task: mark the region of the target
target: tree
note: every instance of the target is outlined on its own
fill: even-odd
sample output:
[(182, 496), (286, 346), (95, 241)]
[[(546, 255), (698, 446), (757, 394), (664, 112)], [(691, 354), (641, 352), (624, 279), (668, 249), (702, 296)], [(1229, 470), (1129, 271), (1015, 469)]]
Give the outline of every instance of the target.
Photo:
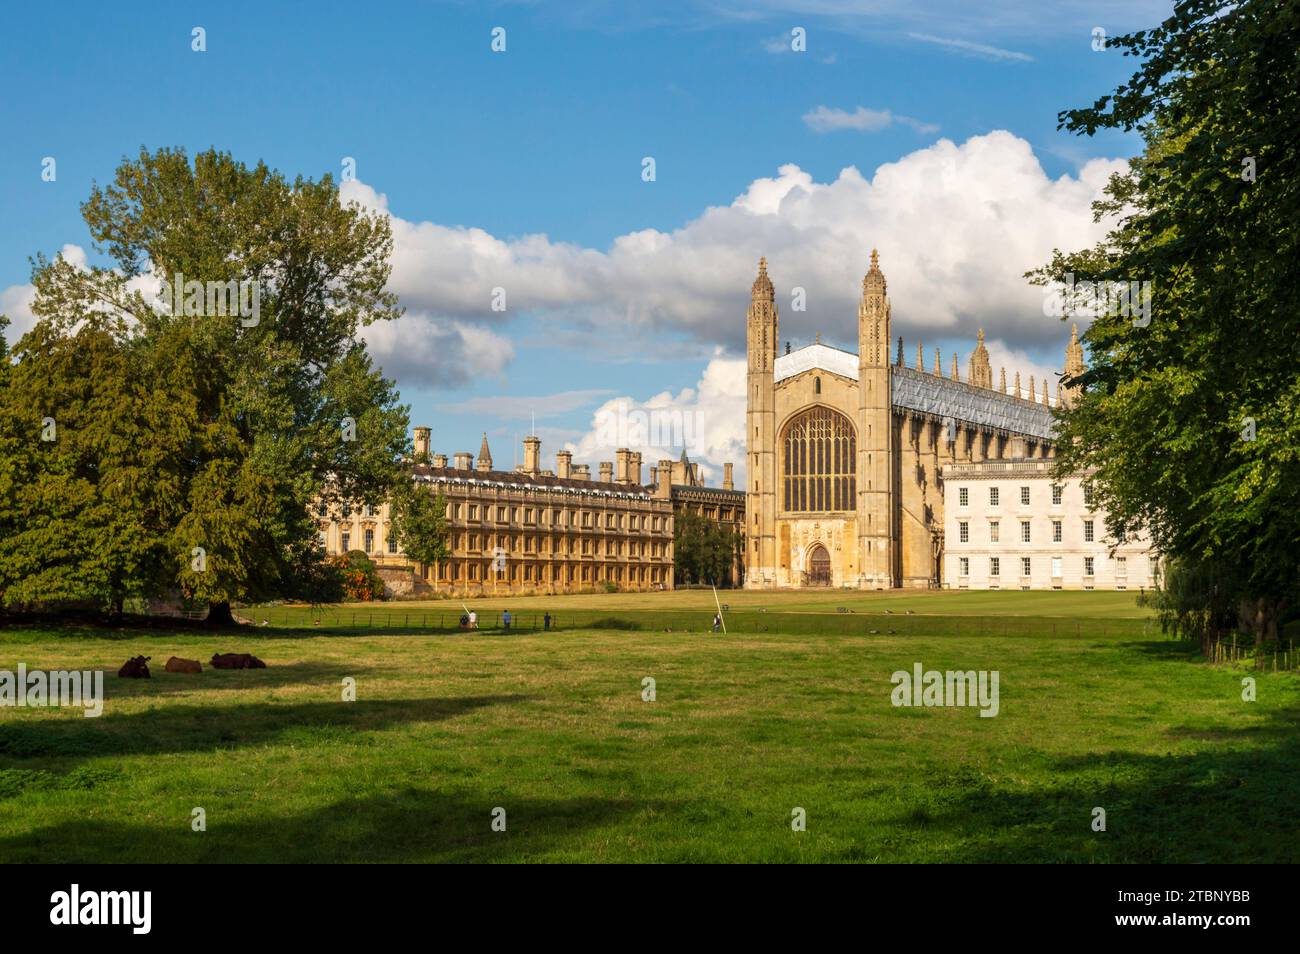
[(441, 490), (432, 490), (409, 478), (397, 481), (390, 499), (391, 531), (395, 536), (399, 549), (409, 558), (419, 564), (436, 565), (450, 556), (446, 498)]
[[(64, 259), (37, 257), (33, 275), (37, 328), (17, 345), (16, 379), (31, 360), (33, 381), (92, 318), (124, 354), (115, 391), (163, 383), (170, 394), (168, 406), (146, 405), (135, 432), (100, 415), (101, 441), (111, 447), (143, 439), (144, 465), (137, 478), (164, 480), (168, 506), (158, 512), (150, 544), (166, 553), (162, 568), (145, 570), (132, 586), (178, 585), (187, 596), (210, 602), (210, 621), (230, 622), (230, 601), (265, 598), (289, 590), (304, 545), (315, 533), (306, 504), (318, 497), (378, 504), (391, 487), (407, 450), (407, 414), (390, 382), (374, 368), (357, 333), (363, 325), (400, 316), (394, 295), (386, 290), (392, 239), (387, 217), (341, 202), (332, 178), (287, 180), (261, 163), (252, 169), (213, 149), (190, 160), (183, 151), (164, 149), (121, 163), (111, 184), (93, 188), (81, 211), (98, 249), (113, 258), (116, 268), (79, 268)], [(81, 504), (67, 508), (45, 532), (64, 537), (86, 511)], [(49, 565), (51, 592), (80, 572), (57, 556)], [(54, 392), (49, 417), (76, 415), (76, 394)], [(84, 461), (77, 473), (103, 496), (110, 490), (101, 471)], [(148, 278), (167, 283), (159, 302), (148, 301), (139, 286)], [(96, 583), (92, 592), (109, 599), (110, 588)]]
[(718, 523), (690, 510), (684, 510), (674, 516), (674, 559), (677, 578), (684, 583), (706, 583), (724, 586), (729, 580), (737, 548), (737, 534)]
[(1152, 292), (1149, 324), (1115, 311), (1096, 318), (1083, 336), (1091, 357), (1080, 400), (1061, 414), (1059, 470), (1088, 472), (1116, 536), (1148, 528), (1156, 547), (1177, 565), (1174, 619), (1190, 620), (1189, 601), (1198, 605), (1211, 639), (1222, 638), (1225, 599), (1258, 641), (1274, 638), (1283, 613), (1297, 602), (1300, 569), (1300, 336), (1295, 335), (1296, 289), (1300, 284), (1300, 108), (1300, 6), (1278, 0), (1178, 0), (1173, 15), (1156, 28), (1109, 39), (1106, 46), (1146, 59), (1130, 81), (1089, 108), (1061, 112), (1061, 127), (1088, 135), (1103, 127), (1142, 131), (1147, 147), (1125, 175), (1114, 177), (1096, 213), (1115, 217), (1116, 227), (1096, 249), (1056, 255), (1032, 280), (1148, 281)]

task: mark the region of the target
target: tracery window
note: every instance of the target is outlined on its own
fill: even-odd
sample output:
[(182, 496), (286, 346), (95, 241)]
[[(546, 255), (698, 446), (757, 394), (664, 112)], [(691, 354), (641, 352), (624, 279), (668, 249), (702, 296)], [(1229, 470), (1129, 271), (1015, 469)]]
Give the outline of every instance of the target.
[(808, 512), (850, 511), (856, 508), (856, 438), (851, 422), (844, 415), (825, 407), (814, 407), (800, 414), (786, 426), (782, 439), (783, 459), (782, 463), (784, 506), (785, 511)]

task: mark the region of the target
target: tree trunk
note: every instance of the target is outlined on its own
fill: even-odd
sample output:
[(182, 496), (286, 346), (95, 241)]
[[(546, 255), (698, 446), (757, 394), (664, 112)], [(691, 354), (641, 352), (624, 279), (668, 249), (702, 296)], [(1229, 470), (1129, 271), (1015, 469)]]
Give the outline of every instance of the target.
[(208, 626), (217, 627), (228, 627), (236, 625), (229, 601), (210, 602), (208, 614), (205, 621)]
[(1239, 620), (1245, 629), (1254, 636), (1256, 649), (1262, 648), (1266, 642), (1275, 642), (1278, 637), (1278, 622), (1283, 608), (1282, 601), (1265, 597), (1241, 600), (1239, 611)]

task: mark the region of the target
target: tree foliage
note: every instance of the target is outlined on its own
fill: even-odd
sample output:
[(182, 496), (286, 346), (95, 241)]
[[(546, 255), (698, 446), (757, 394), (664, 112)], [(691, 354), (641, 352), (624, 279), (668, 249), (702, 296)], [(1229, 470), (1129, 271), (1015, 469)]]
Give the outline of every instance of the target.
[(449, 535), (447, 516), (447, 500), (441, 490), (433, 490), (408, 478), (397, 481), (390, 499), (391, 532), (395, 534), (398, 547), (410, 559), (420, 564), (433, 565), (445, 560), (450, 556)]
[(727, 586), (731, 577), (731, 570), (739, 548), (739, 535), (719, 523), (689, 510), (684, 510), (674, 515), (674, 560), (677, 583), (698, 583)]
[(1148, 529), (1157, 548), (1178, 565), (1182, 602), (1199, 591), (1205, 623), (1221, 634), (1226, 586), (1244, 624), (1262, 638), (1274, 635), (1280, 616), (1296, 601), (1300, 562), (1300, 337), (1296, 333), (1300, 256), (1295, 222), (1300, 220), (1300, 6), (1278, 0), (1178, 0), (1173, 15), (1156, 28), (1109, 39), (1107, 47), (1144, 60), (1131, 80), (1089, 107), (1061, 112), (1061, 127), (1086, 135), (1105, 128), (1141, 131), (1147, 147), (1123, 175), (1114, 177), (1095, 212), (1111, 218), (1115, 227), (1097, 248), (1054, 256), (1033, 280), (1150, 281), (1153, 294), (1149, 325), (1117, 312), (1097, 316), (1083, 336), (1090, 355), (1083, 398), (1061, 415), (1059, 469), (1093, 473), (1092, 482), (1117, 537)]
[[(16, 539), (0, 549), (0, 583), (6, 600), (81, 598), (110, 603), (175, 587), (227, 618), (229, 601), (268, 598), (287, 591), (315, 533), (306, 505), (317, 496), (377, 504), (391, 487), (406, 447), (407, 414), (390, 382), (374, 368), (358, 333), (363, 325), (400, 316), (394, 295), (386, 289), (392, 240), (386, 217), (342, 202), (332, 179), (290, 181), (260, 163), (253, 169), (214, 149), (189, 159), (181, 150), (164, 149), (122, 162), (111, 184), (94, 187), (82, 211), (98, 252), (108, 254), (115, 266), (80, 268), (63, 258), (36, 257), (33, 274), (37, 326), (18, 343), (0, 407), (0, 537)], [(170, 297), (154, 300), (143, 287), (179, 281), (256, 287), (257, 314), (223, 314), (207, 305), (196, 314)], [(47, 416), (57, 422), (58, 440), (39, 443), (40, 421)]]

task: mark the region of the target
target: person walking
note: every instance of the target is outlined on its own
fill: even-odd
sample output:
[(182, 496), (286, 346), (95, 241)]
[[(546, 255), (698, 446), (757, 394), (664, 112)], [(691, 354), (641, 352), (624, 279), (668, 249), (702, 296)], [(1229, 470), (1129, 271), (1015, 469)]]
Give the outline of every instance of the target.
[(551, 627), (552, 618), (548, 611), (544, 616), (544, 631), (549, 631)]
[(510, 628), (511, 622), (511, 614), (507, 609), (503, 614), (502, 621), (503, 619), (503, 627), (507, 632)]

